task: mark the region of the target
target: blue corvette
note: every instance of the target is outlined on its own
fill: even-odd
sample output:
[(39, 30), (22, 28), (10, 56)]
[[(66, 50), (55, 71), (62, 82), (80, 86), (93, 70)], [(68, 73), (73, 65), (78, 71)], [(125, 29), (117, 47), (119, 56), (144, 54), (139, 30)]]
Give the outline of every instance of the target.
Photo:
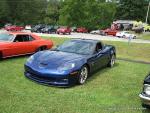
[(29, 58), (25, 64), (25, 76), (30, 79), (39, 83), (48, 85), (65, 86), (69, 86), (77, 83), (80, 84), (84, 84), (91, 73), (105, 66), (113, 67), (111, 66), (113, 66), (115, 62), (116, 54), (115, 47), (110, 45), (105, 45), (101, 42), (97, 40), (77, 39), (73, 39), (63, 43), (63, 44), (52, 50), (41, 51), (41, 52), (36, 53)]

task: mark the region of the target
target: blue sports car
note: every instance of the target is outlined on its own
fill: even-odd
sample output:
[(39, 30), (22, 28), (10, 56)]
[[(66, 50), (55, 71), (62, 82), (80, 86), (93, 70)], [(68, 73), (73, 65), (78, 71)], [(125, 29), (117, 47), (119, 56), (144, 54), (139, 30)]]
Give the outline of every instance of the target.
[(91, 73), (105, 66), (107, 66), (111, 67), (114, 65), (116, 56), (116, 51), (114, 46), (109, 45), (105, 45), (101, 42), (97, 40), (83, 39), (73, 39), (63, 43), (63, 44), (54, 49), (50, 50), (43, 51), (36, 53), (29, 58), (25, 64), (25, 76), (30, 79), (39, 83), (49, 85), (64, 86), (68, 86), (73, 85), (77, 83), (80, 84), (84, 84)]

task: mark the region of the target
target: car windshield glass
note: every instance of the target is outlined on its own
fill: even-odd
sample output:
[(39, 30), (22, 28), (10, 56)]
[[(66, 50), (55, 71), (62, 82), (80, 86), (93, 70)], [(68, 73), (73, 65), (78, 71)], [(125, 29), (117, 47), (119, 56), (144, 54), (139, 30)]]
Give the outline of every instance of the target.
[(94, 50), (95, 46), (93, 45), (96, 45), (91, 42), (83, 41), (71, 40), (73, 41), (67, 41), (61, 45), (56, 49), (59, 51), (66, 52), (79, 54), (86, 55), (93, 54), (94, 52)]
[(14, 36), (11, 34), (7, 34), (3, 33), (1, 34), (0, 35), (0, 41), (12, 41)]

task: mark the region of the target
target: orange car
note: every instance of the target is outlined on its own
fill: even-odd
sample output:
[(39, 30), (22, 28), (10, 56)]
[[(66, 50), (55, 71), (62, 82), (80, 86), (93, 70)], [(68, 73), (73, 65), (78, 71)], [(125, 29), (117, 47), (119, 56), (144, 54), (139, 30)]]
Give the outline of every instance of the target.
[(31, 33), (15, 32), (8, 32), (6, 33), (1, 33), (0, 36), (0, 58), (5, 58), (10, 57), (23, 55), (35, 53), (35, 52), (44, 50), (52, 48), (53, 44), (53, 42), (49, 40), (45, 40), (40, 37), (36, 35)]

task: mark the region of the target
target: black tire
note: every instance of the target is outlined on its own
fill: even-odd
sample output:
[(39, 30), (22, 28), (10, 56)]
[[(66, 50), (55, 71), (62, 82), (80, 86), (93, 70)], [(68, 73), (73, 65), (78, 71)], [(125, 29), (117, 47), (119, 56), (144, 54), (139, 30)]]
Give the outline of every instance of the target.
[(125, 34), (124, 36), (123, 34), (122, 38), (126, 38)]
[(78, 80), (78, 84), (82, 85), (83, 84), (85, 83), (87, 79), (89, 74), (89, 70), (87, 66), (86, 65), (82, 66), (82, 67), (79, 74)]
[(136, 36), (134, 36), (133, 39), (136, 39)]
[(112, 56), (111, 54), (110, 60), (108, 64), (108, 67), (113, 67), (115, 63), (116, 57), (114, 53)]
[(0, 60), (4, 59), (3, 58), (3, 55), (1, 51), (0, 53)]
[(150, 110), (150, 106), (142, 103), (142, 107)]
[(42, 46), (40, 47), (35, 51), (37, 52), (41, 51), (46, 50), (46, 46)]

